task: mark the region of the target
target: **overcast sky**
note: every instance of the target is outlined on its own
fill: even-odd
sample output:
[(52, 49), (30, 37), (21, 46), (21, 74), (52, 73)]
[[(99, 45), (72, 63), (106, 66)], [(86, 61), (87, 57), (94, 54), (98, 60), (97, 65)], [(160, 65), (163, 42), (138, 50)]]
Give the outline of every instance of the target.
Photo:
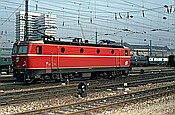
[[(133, 44), (145, 45), (149, 44), (150, 39), (153, 45), (160, 46), (167, 46), (175, 49), (175, 2), (174, 0), (74, 0), (76, 1), (68, 0), (38, 0), (38, 12), (43, 13), (51, 13), (57, 15), (57, 38), (76, 37), (81, 37), (86, 39), (91, 42), (95, 42), (95, 32), (97, 31), (98, 36), (98, 40), (105, 39), (112, 40), (117, 42), (121, 42), (121, 40), (128, 43)], [(1, 26), (0, 29), (1, 41), (12, 42), (10, 41), (15, 41), (15, 14), (19, 11), (24, 10), (24, 0), (0, 0), (0, 22)], [(29, 11), (35, 12), (36, 0), (29, 0)]]

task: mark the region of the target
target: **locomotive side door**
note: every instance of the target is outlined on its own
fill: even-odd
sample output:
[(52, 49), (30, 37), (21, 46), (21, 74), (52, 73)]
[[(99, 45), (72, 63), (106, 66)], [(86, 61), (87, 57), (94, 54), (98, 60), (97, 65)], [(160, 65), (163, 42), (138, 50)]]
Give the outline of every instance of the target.
[(52, 50), (54, 51), (51, 51), (50, 55), (51, 69), (55, 71), (58, 69), (59, 65), (59, 47), (56, 47)]
[(59, 68), (59, 46), (54, 46), (52, 49), (51, 53), (50, 51), (50, 57), (51, 69), (55, 71)]
[(53, 62), (52, 56), (52, 52), (50, 52), (49, 55), (48, 59), (47, 57), (46, 66), (46, 73), (51, 73), (52, 67), (52, 62), (53, 64), (52, 60)]
[(54, 62), (53, 57), (53, 51), (49, 51), (47, 55), (48, 55), (46, 63), (46, 73), (52, 73), (52, 70), (54, 66), (53, 63), (54, 65), (53, 60)]
[(55, 68), (59, 69), (59, 45), (57, 48), (57, 54), (56, 58), (57, 62), (57, 67)]
[(120, 54), (121, 50), (119, 49), (117, 49), (116, 52), (116, 66), (119, 67), (120, 65), (120, 61), (121, 61), (120, 57), (121, 53)]

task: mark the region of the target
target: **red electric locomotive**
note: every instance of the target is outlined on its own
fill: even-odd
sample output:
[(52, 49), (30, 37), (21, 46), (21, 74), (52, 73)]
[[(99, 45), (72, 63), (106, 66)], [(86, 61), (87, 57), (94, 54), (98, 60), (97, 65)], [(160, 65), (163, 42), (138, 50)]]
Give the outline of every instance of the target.
[(37, 80), (44, 80), (51, 79), (56, 80), (68, 79), (72, 78), (76, 76), (81, 77), (85, 76), (85, 74), (92, 78), (97, 76), (104, 77), (108, 76), (113, 77), (120, 75), (126, 75), (129, 73), (130, 65), (130, 52), (129, 48), (122, 46), (117, 46), (97, 44), (93, 44), (78, 42), (64, 42), (54, 40), (56, 41), (26, 41), (15, 43), (13, 49), (12, 53), (13, 69), (14, 77), (16, 77), (18, 81), (31, 82)]

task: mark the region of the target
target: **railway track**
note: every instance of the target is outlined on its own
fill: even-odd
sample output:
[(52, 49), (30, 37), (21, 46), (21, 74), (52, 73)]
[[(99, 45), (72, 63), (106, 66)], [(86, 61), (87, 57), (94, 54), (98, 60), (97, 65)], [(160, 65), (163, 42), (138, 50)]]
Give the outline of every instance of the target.
[(70, 85), (63, 86), (65, 85), (61, 85), (61, 83), (52, 83), (40, 84), (24, 85), (11, 85), (1, 86), (1, 90), (5, 91), (4, 92), (4, 95), (14, 95), (22, 93), (28, 94), (27, 93), (41, 92), (45, 90), (49, 90), (56, 88), (62, 88), (66, 87), (75, 86), (80, 82), (88, 82), (92, 85), (94, 84), (96, 85), (117, 83), (121, 83), (125, 82), (136, 81), (147, 79), (157, 78), (167, 76), (175, 75), (175, 72), (173, 71), (169, 71), (167, 72), (160, 72), (156, 74), (156, 73), (134, 75), (132, 77), (132, 75), (125, 77), (121, 77), (110, 80), (108, 79), (103, 79), (89, 80), (89, 79), (78, 81), (72, 81), (68, 84)]
[(0, 75), (0, 83), (15, 82), (16, 78), (13, 77), (13, 75)]
[[(74, 98), (75, 95), (76, 97), (78, 92), (77, 87), (77, 83), (80, 83), (78, 82), (74, 82), (75, 87), (71, 81), (69, 85), (72, 85), (72, 90), (71, 87), (69, 91), (69, 87), (65, 93), (64, 91), (64, 89), (65, 91), (67, 86), (57, 86), (52, 84), (51, 86), (48, 86), (48, 84), (37, 84), (37, 89), (35, 86), (31, 85), (31, 87), (35, 87), (34, 89), (30, 89), (16, 90), (7, 91), (6, 93), (2, 93), (2, 95), (0, 94), (2, 98), (0, 100), (5, 100), (0, 102), (1, 107), (9, 106), (13, 106), (13, 104), (18, 105), (25, 103), (32, 102), (40, 100), (41, 101), (53, 99), (65, 99), (65, 98), (70, 96), (71, 94)], [(169, 72), (171, 71), (165, 72), (166, 71), (162, 72), (157, 72), (155, 75), (155, 72), (147, 74), (140, 74), (127, 77), (123, 77), (110, 80), (106, 79), (102, 79), (86, 81), (89, 82), (90, 82), (89, 91), (88, 89), (88, 94), (94, 94), (92, 93), (107, 91), (107, 89), (111, 89), (113, 91), (117, 90), (119, 87), (124, 86), (124, 83), (127, 83), (128, 87), (130, 86), (134, 86), (139, 85), (138, 82), (139, 80), (141, 84), (142, 85), (144, 81), (146, 85), (148, 82), (149, 84), (149, 80), (153, 82), (153, 83), (169, 81), (174, 81), (175, 73), (175, 72)], [(146, 79), (148, 80), (147, 83), (146, 83)], [(165, 77), (165, 76), (169, 76), (170, 77)], [(101, 86), (102, 87), (97, 87), (97, 86)], [(58, 88), (55, 87), (60, 87)], [(134, 83), (135, 81), (135, 85)], [(52, 88), (53, 86), (53, 90)]]
[(131, 72), (129, 73), (132, 74), (138, 74), (142, 72), (139, 70), (143, 69), (144, 70), (144, 74), (151, 73), (155, 73), (169, 71), (174, 71), (175, 69), (175, 68), (171, 67), (160, 67), (162, 68), (156, 67), (158, 68), (152, 67), (154, 68), (148, 67), (136, 67), (138, 68), (133, 68)]
[(109, 97), (92, 100), (76, 103), (69, 104), (67, 105), (52, 107), (50, 107), (42, 109), (30, 111), (18, 113), (13, 114), (13, 115), (28, 114), (46, 114), (50, 113), (55, 114), (65, 114), (69, 115), (78, 114), (89, 114), (93, 111), (97, 110), (98, 111), (105, 108), (109, 108), (109, 107), (118, 105), (119, 106), (120, 104), (127, 103), (140, 100), (152, 98), (159, 96), (170, 94), (175, 92), (175, 85), (169, 85), (171, 86), (166, 86), (152, 89), (140, 91), (123, 95), (117, 95)]
[[(158, 67), (152, 66), (154, 67), (133, 67), (133, 69), (130, 74), (140, 74), (140, 70), (143, 69), (144, 71), (144, 73), (161, 72), (162, 71), (170, 71), (175, 70), (175, 68), (169, 67)], [(16, 80), (17, 79), (12, 76), (14, 75), (0, 75), (0, 83), (2, 83), (15, 82)]]
[(148, 70), (146, 71), (158, 70), (162, 70), (175, 69), (175, 68), (171, 67), (159, 66), (149, 66), (147, 67), (133, 67), (133, 69), (131, 70), (135, 71), (139, 71), (141, 69)]
[[(1, 94), (0, 100), (0, 104), (1, 106), (6, 105), (18, 103), (22, 103), (32, 101), (49, 99), (57, 97), (58, 98), (60, 98), (66, 95), (76, 95), (78, 92), (77, 87), (77, 83), (73, 84), (72, 84), (65, 86), (56, 86), (41, 88), (33, 90), (16, 91), (4, 93)], [(148, 76), (143, 77), (142, 79), (139, 77), (129, 77), (133, 79), (123, 78), (119, 80), (115, 79), (115, 80), (103, 80), (99, 82), (98, 81), (94, 81), (90, 83), (89, 90), (88, 92), (99, 92), (106, 89), (107, 88), (112, 88), (113, 90), (118, 88), (120, 85), (120, 87), (127, 83), (127, 86), (144, 85), (142, 84), (152, 83), (172, 81), (175, 81), (175, 77), (174, 75), (175, 73), (166, 73), (162, 74), (162, 73), (155, 77), (155, 75), (153, 74)], [(169, 77), (162, 77), (164, 76), (168, 76), (169, 74)], [(153, 76), (154, 75), (154, 78)], [(170, 76), (171, 75), (173, 76)]]
[[(27, 88), (30, 89), (31, 87), (31, 90), (34, 86), (35, 88), (39, 87), (54, 86), (61, 85), (61, 83), (46, 82), (46, 85), (45, 83), (35, 84), (29, 85), (29, 84), (27, 85), (19, 83), (15, 83), (14, 82), (10, 83), (0, 83), (0, 90), (6, 91), (9, 90), (14, 90), (12, 91), (16, 90), (27, 89)], [(158, 73), (162, 73), (174, 71), (173, 69), (169, 70), (170, 69), (163, 71), (161, 70), (160, 72), (159, 70), (152, 72), (147, 73), (143, 75), (144, 74), (139, 75), (141, 74), (132, 74), (128, 75), (131, 76), (127, 78), (130, 79), (130, 77), (134, 77), (132, 79), (136, 78), (137, 80), (140, 76), (140, 80), (141, 79), (145, 78), (141, 76), (147, 76)], [(123, 81), (123, 77), (120, 77), (115, 80), (117, 81)], [(84, 79), (85, 82), (86, 80), (88, 83), (89, 79)], [(70, 83), (75, 82), (73, 79)], [(79, 80), (81, 81), (77, 81), (78, 84), (78, 82), (83, 81), (83, 80)]]

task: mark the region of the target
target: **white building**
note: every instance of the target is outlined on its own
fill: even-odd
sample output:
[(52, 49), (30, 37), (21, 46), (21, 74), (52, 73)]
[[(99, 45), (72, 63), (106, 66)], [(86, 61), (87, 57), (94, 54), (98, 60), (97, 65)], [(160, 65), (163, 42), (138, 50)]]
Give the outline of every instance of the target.
[(37, 18), (38, 32), (38, 37), (41, 38), (41, 36), (45, 35), (54, 37), (55, 39), (56, 35), (56, 15), (54, 15), (50, 13), (48, 14), (43, 14)]
[[(42, 34), (43, 35), (46, 35), (54, 37), (56, 37), (56, 15), (50, 14), (43, 14), (36, 12), (28, 12), (28, 39), (30, 40), (41, 39)], [(16, 13), (16, 41), (24, 41), (24, 34), (25, 28), (24, 30), (25, 24), (25, 12), (23, 11), (21, 11)]]
[[(17, 12), (16, 15), (16, 40), (19, 41), (24, 41), (24, 34), (25, 28), (24, 30), (25, 24), (25, 12), (23, 11), (19, 11), (21, 12)], [(35, 33), (36, 29), (36, 17), (39, 17), (41, 14), (37, 12), (28, 12), (28, 36), (29, 34), (28, 38), (29, 40), (31, 39), (35, 39), (36, 37), (36, 31)]]

